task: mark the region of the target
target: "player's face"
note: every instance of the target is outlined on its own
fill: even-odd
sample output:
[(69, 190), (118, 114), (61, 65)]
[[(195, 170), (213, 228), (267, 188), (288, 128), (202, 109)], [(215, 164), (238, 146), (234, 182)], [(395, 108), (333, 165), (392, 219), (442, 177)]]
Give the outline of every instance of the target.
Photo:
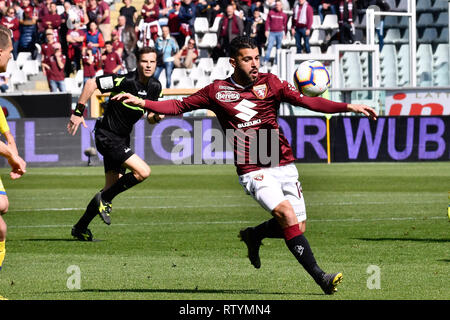
[(7, 67), (9, 59), (11, 58), (11, 53), (13, 49), (12, 44), (13, 43), (9, 42), (9, 46), (5, 49), (0, 49), (0, 73), (5, 72), (6, 72)]
[(141, 74), (147, 78), (151, 77), (154, 73), (156, 69), (157, 57), (156, 53), (152, 52), (141, 55), (139, 63), (139, 70)]
[(258, 48), (249, 49), (249, 48), (239, 50), (239, 55), (235, 58), (230, 58), (230, 63), (234, 68), (235, 80), (242, 82), (243, 85), (255, 82), (258, 77), (260, 64), (260, 58)]

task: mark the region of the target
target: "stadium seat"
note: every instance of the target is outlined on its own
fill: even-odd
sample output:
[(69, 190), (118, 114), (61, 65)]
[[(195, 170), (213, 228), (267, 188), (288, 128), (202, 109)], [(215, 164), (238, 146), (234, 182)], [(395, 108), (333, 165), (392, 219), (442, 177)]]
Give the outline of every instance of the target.
[(214, 20), (213, 24), (209, 30), (209, 32), (215, 33), (218, 32), (218, 29), (220, 25), (220, 22), (223, 17), (221, 16), (216, 16)]
[(448, 1), (446, 0), (435, 0), (431, 8), (433, 12), (448, 12)]
[(437, 27), (447, 27), (449, 22), (448, 19), (448, 13), (446, 12), (440, 12), (437, 19), (434, 24)]
[(84, 73), (82, 69), (81, 69), (77, 71), (75, 77), (75, 81), (77, 85), (78, 86), (82, 88), (84, 79)]
[(417, 0), (416, 3), (416, 12), (418, 13), (425, 12), (429, 12), (432, 6), (431, 1), (432, 0)]
[(20, 70), (18, 66), (17, 65), (16, 61), (12, 59), (10, 59), (7, 65), (7, 72), (11, 74), (13, 74), (15, 72)]
[(433, 64), (435, 67), (445, 63), (449, 64), (449, 47), (448, 43), (441, 43), (443, 44), (438, 44), (433, 55)]
[[(418, 28), (425, 28), (434, 26), (435, 24), (434, 18), (432, 13), (426, 12), (427, 13), (423, 13), (419, 16), (416, 24)], [(447, 22), (448, 24), (448, 21)]]
[(209, 23), (207, 18), (205, 17), (196, 17), (194, 23), (194, 29), (196, 33), (201, 33), (201, 34), (209, 32)]
[(184, 78), (180, 78), (176, 85), (174, 85), (175, 88), (179, 88), (186, 89), (194, 88), (194, 84), (193, 80), (189, 77), (182, 77)]
[(39, 62), (36, 60), (25, 60), (22, 69), (26, 77), (31, 76), (38, 75), (39, 73)]
[(433, 80), (432, 73), (433, 73), (432, 44), (420, 44), (417, 51), (417, 81), (419, 86), (432, 86)]
[(396, 49), (394, 44), (388, 44), (384, 45), (380, 54), (380, 63), (381, 85), (383, 87), (395, 87), (397, 84), (397, 62)]
[(398, 27), (398, 17), (396, 16), (385, 16), (384, 21), (384, 27), (385, 29), (396, 28)]
[(440, 43), (448, 43), (449, 41), (448, 27), (444, 27), (446, 28), (442, 28), (441, 33), (440, 31), (439, 37), (433, 42)]
[(410, 0), (399, 0), (395, 8), (391, 8), (391, 11), (403, 12), (407, 12), (408, 10), (408, 1)]
[(417, 40), (417, 41), (419, 44), (424, 43), (432, 43), (436, 41), (437, 38), (438, 40), (438, 33), (436, 28), (430, 27), (431, 28), (426, 28), (423, 33)]
[(185, 68), (174, 68), (172, 72), (172, 79), (178, 80), (179, 79), (187, 77), (187, 72)]
[(210, 77), (206, 75), (199, 77), (195, 82), (195, 88), (199, 88), (199, 89), (204, 87), (210, 84), (211, 82)]
[(217, 34), (208, 32), (209, 33), (205, 33), (203, 36), (199, 37), (198, 38), (197, 44), (198, 48), (204, 48), (208, 49), (209, 48), (213, 48), (217, 46), (218, 41)]
[(397, 68), (398, 66), (397, 85), (399, 86), (404, 86), (409, 84), (410, 82), (410, 53), (409, 44), (402, 44), (399, 49), (397, 53)]
[(338, 16), (334, 14), (328, 14), (326, 15), (325, 15), (324, 19), (320, 27), (320, 29), (324, 29), (326, 30), (333, 29), (337, 29), (339, 28), (338, 21)]
[(401, 36), (400, 29), (396, 28), (390, 28), (392, 29), (388, 29), (384, 38), (384, 43), (387, 44), (393, 44), (400, 43), (401, 41)]
[[(195, 81), (199, 79), (199, 78), (204, 76), (205, 74), (204, 70), (203, 69), (196, 66), (194, 66), (189, 72), (189, 77)], [(175, 69), (174, 70), (175, 72)]]
[(198, 59), (198, 68), (202, 68), (205, 73), (210, 74), (212, 71), (214, 67), (214, 62), (212, 58), (203, 57)]
[(402, 30), (408, 29), (409, 27), (409, 17), (405, 16), (402, 16), (398, 21), (398, 26), (396, 27)]
[(16, 62), (17, 66), (21, 69), (22, 68), (25, 61), (27, 60), (31, 60), (31, 52), (19, 52), (17, 57)]
[(433, 70), (433, 86), (447, 86), (450, 84), (449, 77), (449, 71), (450, 71), (448, 62), (443, 64)]
[(23, 71), (18, 69), (15, 72), (11, 73), (10, 83), (14, 86), (26, 83), (27, 80), (25, 75)]
[(213, 81), (219, 79), (223, 79), (227, 78), (227, 74), (225, 70), (222, 68), (214, 68), (211, 73), (210, 76), (210, 80)]
[(321, 25), (320, 16), (318, 15), (314, 15), (313, 17), (313, 21), (311, 29), (319, 29)]
[(326, 34), (324, 30), (321, 30), (317, 29), (312, 31), (309, 42), (311, 46), (312, 45), (319, 45), (323, 43), (326, 37)]

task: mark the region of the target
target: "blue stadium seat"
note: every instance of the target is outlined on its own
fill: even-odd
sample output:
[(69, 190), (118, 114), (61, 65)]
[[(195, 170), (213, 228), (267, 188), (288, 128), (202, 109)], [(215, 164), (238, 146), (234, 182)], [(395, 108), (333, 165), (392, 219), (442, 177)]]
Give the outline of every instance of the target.
[(447, 27), (449, 22), (448, 19), (448, 13), (446, 12), (440, 12), (436, 21), (435, 22), (435, 26), (438, 27)]
[[(418, 28), (425, 28), (434, 26), (435, 22), (432, 13), (426, 12), (427, 13), (423, 13), (419, 16), (416, 24)], [(447, 23), (448, 25), (448, 20)]]
[(423, 32), (422, 36), (418, 36), (420, 37), (416, 40), (419, 44), (424, 43), (433, 43), (438, 37), (438, 33), (436, 28), (431, 27), (429, 28), (425, 28), (424, 32)]
[(416, 3), (416, 11), (417, 13), (426, 12), (430, 12), (431, 6), (432, 8), (431, 0), (417, 0)]
[(431, 8), (432, 11), (437, 12), (448, 12), (448, 1), (446, 0), (435, 0)]

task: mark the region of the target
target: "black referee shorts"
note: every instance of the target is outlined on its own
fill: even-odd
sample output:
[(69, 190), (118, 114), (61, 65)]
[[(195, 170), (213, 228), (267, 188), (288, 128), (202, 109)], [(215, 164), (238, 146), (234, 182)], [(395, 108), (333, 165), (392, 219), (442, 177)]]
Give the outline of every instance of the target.
[(97, 128), (95, 132), (95, 141), (97, 150), (102, 154), (104, 163), (104, 167), (105, 173), (109, 171), (114, 171), (119, 173), (124, 174), (126, 169), (122, 164), (135, 153), (130, 149), (130, 137), (122, 137), (115, 134), (107, 130)]

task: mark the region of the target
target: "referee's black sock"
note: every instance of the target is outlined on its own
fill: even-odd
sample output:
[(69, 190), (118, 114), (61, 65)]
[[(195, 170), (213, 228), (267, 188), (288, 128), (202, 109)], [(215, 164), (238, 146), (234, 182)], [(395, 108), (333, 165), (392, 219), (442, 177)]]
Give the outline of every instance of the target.
[(75, 227), (80, 230), (85, 230), (90, 223), (95, 217), (98, 213), (98, 209), (96, 205), (95, 196), (89, 203), (83, 215), (79, 220), (74, 226)]
[(116, 183), (114, 184), (109, 188), (101, 193), (101, 195), (102, 199), (108, 202), (111, 202), (114, 198), (114, 197), (141, 182), (141, 181), (136, 178), (132, 172), (130, 172), (120, 177), (122, 178), (118, 179)]
[(320, 283), (325, 272), (318, 266), (306, 237), (302, 234), (299, 228), (299, 224), (293, 226), (283, 229), (285, 237), (285, 241), (287, 246), (291, 252), (308, 273), (309, 273), (316, 282), (316, 283)]
[(267, 238), (282, 238), (284, 237), (283, 230), (276, 219), (272, 218), (268, 220), (255, 227), (254, 228), (254, 234), (257, 239), (261, 241), (262, 239)]

